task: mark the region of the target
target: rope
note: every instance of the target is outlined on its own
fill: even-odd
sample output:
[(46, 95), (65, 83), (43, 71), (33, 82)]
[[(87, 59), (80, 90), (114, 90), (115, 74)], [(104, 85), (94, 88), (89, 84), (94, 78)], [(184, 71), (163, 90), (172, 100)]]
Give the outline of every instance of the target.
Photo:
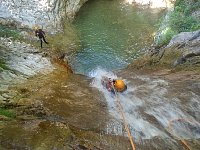
[(119, 100), (118, 95), (115, 88), (114, 87), (113, 83), (112, 86), (113, 90), (114, 88), (114, 92), (118, 106), (123, 120), (125, 127), (126, 132), (128, 133), (128, 137), (132, 147), (132, 150), (136, 150), (132, 137), (130, 130), (127, 123), (125, 119), (125, 116), (123, 112), (123, 108)]
[[(170, 131), (172, 127), (172, 123), (177, 121), (181, 121), (192, 122), (189, 120), (187, 120), (179, 118), (178, 119), (174, 119), (170, 121), (169, 120), (168, 128)], [(180, 139), (181, 138), (175, 135), (178, 139), (179, 138), (183, 145), (189, 150), (192, 150), (185, 140), (184, 139)]]
[[(127, 123), (125, 119), (125, 114), (124, 116), (123, 108), (118, 97), (118, 95), (115, 88), (114, 87), (113, 83), (112, 86), (113, 90), (114, 88), (114, 92), (118, 106), (123, 120), (125, 127), (127, 134), (128, 132), (128, 137), (132, 147), (132, 150), (136, 150), (135, 145), (133, 141), (133, 139), (129, 128)], [(175, 135), (178, 139), (179, 138), (182, 143), (188, 150), (192, 150), (185, 140), (184, 139), (180, 139), (179, 137)], [(172, 126), (172, 123), (176, 121), (182, 121), (180, 120), (186, 121), (188, 120), (182, 119), (173, 119), (175, 120), (171, 120), (168, 125), (168, 129), (171, 130)]]

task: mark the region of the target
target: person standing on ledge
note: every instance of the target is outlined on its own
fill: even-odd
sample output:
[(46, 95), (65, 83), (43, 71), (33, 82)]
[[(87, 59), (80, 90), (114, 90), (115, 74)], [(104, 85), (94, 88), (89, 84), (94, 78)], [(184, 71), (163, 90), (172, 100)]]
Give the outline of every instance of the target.
[(41, 29), (36, 28), (35, 31), (35, 35), (37, 38), (38, 36), (41, 42), (41, 49), (42, 47), (42, 41), (44, 41), (47, 45), (48, 43), (45, 39), (45, 32)]

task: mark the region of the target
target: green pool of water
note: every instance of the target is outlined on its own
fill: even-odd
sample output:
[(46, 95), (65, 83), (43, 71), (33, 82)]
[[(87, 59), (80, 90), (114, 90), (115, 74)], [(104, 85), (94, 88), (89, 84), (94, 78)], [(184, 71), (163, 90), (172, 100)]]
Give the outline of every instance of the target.
[(122, 68), (126, 66), (134, 60), (141, 52), (145, 52), (152, 43), (154, 34), (156, 30), (155, 26), (158, 22), (159, 18), (165, 13), (163, 11), (150, 9), (142, 7), (137, 7), (133, 5), (125, 4), (124, 0), (91, 0), (84, 5), (81, 9), (74, 23), (76, 29), (77, 29), (81, 42), (81, 48), (77, 52), (72, 58), (70, 62), (75, 72), (87, 75), (89, 72), (99, 67), (108, 70), (113, 70)]

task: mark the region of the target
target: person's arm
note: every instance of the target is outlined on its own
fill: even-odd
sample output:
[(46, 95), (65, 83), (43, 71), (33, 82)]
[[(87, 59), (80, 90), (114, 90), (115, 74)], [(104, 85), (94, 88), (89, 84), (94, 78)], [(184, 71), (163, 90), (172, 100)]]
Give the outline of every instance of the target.
[(36, 29), (35, 34), (36, 38), (38, 35), (38, 31)]
[(45, 36), (45, 32), (43, 30), (41, 31), (44, 36)]

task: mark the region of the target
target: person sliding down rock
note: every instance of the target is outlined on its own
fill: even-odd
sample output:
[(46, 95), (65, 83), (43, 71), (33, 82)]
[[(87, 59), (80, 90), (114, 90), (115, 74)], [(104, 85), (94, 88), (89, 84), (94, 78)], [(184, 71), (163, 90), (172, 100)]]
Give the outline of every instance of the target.
[(101, 81), (102, 85), (110, 92), (114, 93), (115, 95), (115, 92), (119, 92), (122, 93), (127, 90), (127, 85), (125, 85), (124, 81), (120, 79), (115, 79), (111, 80), (113, 79), (107, 77), (103, 77)]
[(41, 49), (42, 47), (42, 41), (44, 41), (47, 45), (48, 43), (45, 39), (45, 32), (41, 29), (36, 28), (35, 31), (35, 35), (37, 38), (38, 36), (41, 42)]

